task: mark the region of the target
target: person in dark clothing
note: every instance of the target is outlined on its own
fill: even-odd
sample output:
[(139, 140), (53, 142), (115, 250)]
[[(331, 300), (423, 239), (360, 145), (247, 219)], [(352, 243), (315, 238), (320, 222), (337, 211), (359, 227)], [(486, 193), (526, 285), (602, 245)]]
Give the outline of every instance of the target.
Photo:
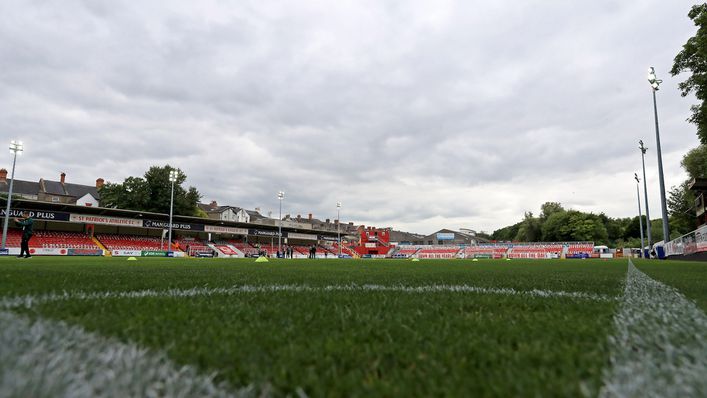
[(29, 242), (33, 234), (33, 219), (28, 212), (22, 212), (22, 218), (16, 218), (15, 223), (19, 226), (21, 226), (23, 231), (21, 245), (21, 250), (18, 258), (30, 258), (31, 256), (29, 250)]

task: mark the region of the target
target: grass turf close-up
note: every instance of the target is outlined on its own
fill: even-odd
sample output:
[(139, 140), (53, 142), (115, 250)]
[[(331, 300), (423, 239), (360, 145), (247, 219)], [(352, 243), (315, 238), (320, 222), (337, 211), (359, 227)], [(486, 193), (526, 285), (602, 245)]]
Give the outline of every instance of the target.
[[(165, 357), (177, 367), (193, 367), (198, 374), (213, 376), (214, 384), (225, 391), (272, 395), (305, 394), (311, 396), (579, 396), (596, 396), (602, 389), (611, 358), (609, 338), (613, 333), (627, 274), (627, 260), (478, 261), (333, 260), (278, 260), (256, 265), (253, 260), (147, 259), (131, 262), (118, 258), (35, 258), (31, 260), (0, 259), (0, 292), (4, 310), (31, 322), (62, 322), (115, 344), (133, 345)], [(684, 266), (677, 264), (639, 262), (638, 268), (670, 267), (679, 275)], [(698, 264), (694, 273), (701, 276)]]

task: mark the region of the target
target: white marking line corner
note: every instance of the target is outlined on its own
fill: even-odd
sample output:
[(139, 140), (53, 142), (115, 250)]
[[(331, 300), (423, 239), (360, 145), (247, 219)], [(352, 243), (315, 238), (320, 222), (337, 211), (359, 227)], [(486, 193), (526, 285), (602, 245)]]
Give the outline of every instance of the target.
[(703, 311), (676, 289), (654, 280), (636, 268), (629, 259), (625, 288), (620, 306), (614, 318), (615, 334), (609, 339), (610, 355), (610, 366), (605, 369), (600, 397), (707, 397), (707, 317)]
[(0, 397), (47, 397), (52, 396), (75, 397), (190, 397), (194, 396), (211, 397), (244, 397), (257, 396), (255, 389), (250, 387), (232, 391), (225, 383), (218, 384), (214, 382), (213, 375), (202, 375), (192, 366), (178, 366), (171, 362), (163, 352), (143, 349), (133, 344), (126, 344), (110, 338), (106, 338), (87, 332), (81, 328), (58, 322), (40, 319), (33, 321), (10, 312), (0, 312)]

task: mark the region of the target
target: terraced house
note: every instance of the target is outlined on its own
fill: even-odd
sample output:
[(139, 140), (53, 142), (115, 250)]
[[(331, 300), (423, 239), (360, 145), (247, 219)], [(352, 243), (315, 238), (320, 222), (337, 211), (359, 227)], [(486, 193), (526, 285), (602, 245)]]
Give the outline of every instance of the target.
[[(24, 199), (56, 203), (98, 207), (99, 203), (100, 195), (98, 191), (104, 185), (104, 179), (98, 178), (94, 186), (88, 185), (70, 183), (66, 182), (66, 173), (61, 172), (59, 181), (48, 180), (41, 177), (37, 182), (15, 179), (13, 186), (13, 197), (20, 197)], [(0, 193), (8, 193), (11, 181), (7, 175), (8, 171), (4, 168), (0, 170)]]

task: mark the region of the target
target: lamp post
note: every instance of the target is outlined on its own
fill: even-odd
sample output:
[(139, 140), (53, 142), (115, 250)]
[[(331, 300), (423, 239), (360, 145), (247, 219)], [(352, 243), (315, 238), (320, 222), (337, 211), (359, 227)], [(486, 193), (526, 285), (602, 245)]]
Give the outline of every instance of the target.
[(168, 240), (168, 253), (172, 251), (172, 239), (171, 241), (172, 233), (172, 228), (173, 210), (174, 188), (174, 184), (177, 180), (178, 174), (178, 170), (170, 170), (169, 175), (169, 180), (171, 183), (170, 211), (169, 217)]
[(644, 147), (643, 141), (639, 139), (639, 144), (640, 144), (639, 148), (642, 154), (642, 162), (644, 190), (644, 196), (646, 213), (647, 223), (646, 227), (647, 231), (647, 242), (649, 247), (652, 247), (652, 242), (651, 221), (649, 213), (649, 209), (647, 191), (647, 184), (645, 168), (645, 154), (648, 148)]
[(278, 234), (278, 251), (281, 252), (281, 248), (282, 228), (282, 200), (283, 202), (285, 196), (285, 192), (283, 191), (279, 191), (277, 195), (279, 202), (279, 213)]
[(640, 190), (639, 188), (640, 184), (640, 180), (636, 173), (634, 173), (634, 177), (637, 183), (636, 187), (637, 191), (637, 196), (639, 215), (640, 236), (641, 238), (641, 258), (645, 258), (644, 253), (644, 247), (645, 249), (644, 240), (644, 236), (642, 220), (642, 216), (640, 198)]
[(338, 202), (336, 203), (337, 211), (337, 224), (338, 244), (338, 257), (341, 258), (342, 252), (341, 245), (340, 224), (340, 210), (342, 206), (342, 202)]
[(10, 151), (13, 155), (13, 164), (11, 174), (11, 178), (9, 188), (8, 190), (7, 203), (3, 228), (1, 247), (3, 251), (6, 249), (6, 245), (8, 224), (10, 216), (11, 200), (13, 190), (15, 169), (17, 157), (19, 155), (23, 152), (23, 143), (20, 141), (12, 140), (9, 147)]
[(659, 130), (658, 116), (657, 111), (656, 94), (662, 81), (662, 80), (657, 79), (655, 72), (654, 67), (650, 67), (649, 69), (647, 78), (652, 88), (654, 111), (654, 115), (656, 135), (656, 144), (658, 164), (661, 201), (662, 219), (663, 235), (664, 243), (667, 244), (670, 240), (668, 220), (663, 169)]

